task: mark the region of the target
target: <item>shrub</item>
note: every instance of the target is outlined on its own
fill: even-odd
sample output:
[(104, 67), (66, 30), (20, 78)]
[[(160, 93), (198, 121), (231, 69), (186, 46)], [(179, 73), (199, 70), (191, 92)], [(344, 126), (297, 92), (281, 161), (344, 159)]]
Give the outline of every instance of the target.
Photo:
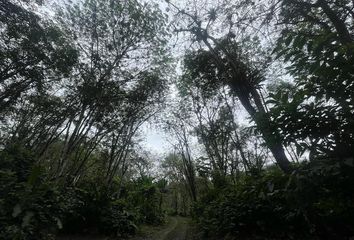
[(156, 224), (161, 224), (164, 220), (164, 216), (163, 211), (161, 207), (161, 193), (158, 188), (156, 183), (153, 183), (153, 179), (149, 177), (143, 177), (138, 179), (130, 184), (130, 190), (127, 196), (127, 201), (129, 204), (130, 209), (135, 209), (139, 217), (138, 221), (139, 223)]
[[(282, 238), (305, 239), (343, 239), (354, 234), (354, 198), (353, 183), (354, 172), (351, 166), (330, 162), (319, 162), (300, 165), (299, 170), (288, 176), (283, 174), (279, 171), (269, 169), (257, 178), (249, 177), (237, 185), (223, 190), (217, 189), (206, 194), (194, 207), (194, 215), (202, 229), (207, 233), (216, 233), (220, 235), (231, 234), (241, 236), (243, 235), (274, 239)], [(219, 195), (214, 193), (219, 191)]]
[(68, 233), (82, 233), (86, 232), (93, 233), (99, 233), (111, 236), (122, 236), (131, 235), (135, 233), (137, 229), (136, 223), (137, 221), (137, 215), (134, 211), (130, 211), (124, 199), (117, 200), (113, 195), (118, 189), (112, 189), (108, 190), (104, 185), (91, 180), (87, 180), (80, 183), (80, 185), (70, 190), (67, 200), (67, 210), (65, 215), (63, 232)]
[(36, 164), (35, 159), (31, 153), (25, 149), (19, 146), (10, 146), (0, 152), (0, 158), (1, 162), (0, 171), (0, 233), (1, 239), (23, 239), (27, 240), (36, 239), (50, 239), (54, 237), (52, 233), (61, 227), (61, 218), (63, 207), (61, 204), (62, 200), (58, 190), (55, 185), (47, 181), (44, 171), (40, 166)]

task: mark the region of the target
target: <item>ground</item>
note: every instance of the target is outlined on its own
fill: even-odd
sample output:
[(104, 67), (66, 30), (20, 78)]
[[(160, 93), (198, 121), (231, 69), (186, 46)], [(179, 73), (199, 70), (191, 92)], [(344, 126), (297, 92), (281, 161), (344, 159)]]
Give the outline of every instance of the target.
[(179, 217), (167, 217), (167, 223), (163, 226), (158, 227), (154, 227), (144, 226), (136, 237), (135, 237), (130, 240), (187, 240), (191, 239), (191, 220), (187, 218)]
[[(130, 240), (190, 240), (194, 239), (192, 235), (194, 235), (192, 225), (191, 219), (177, 216), (175, 217), (168, 217), (165, 225), (159, 226), (151, 226), (145, 225), (141, 227), (137, 235), (131, 238), (127, 238)], [(57, 238), (57, 240), (114, 240), (107, 237), (97, 236), (65, 236)]]

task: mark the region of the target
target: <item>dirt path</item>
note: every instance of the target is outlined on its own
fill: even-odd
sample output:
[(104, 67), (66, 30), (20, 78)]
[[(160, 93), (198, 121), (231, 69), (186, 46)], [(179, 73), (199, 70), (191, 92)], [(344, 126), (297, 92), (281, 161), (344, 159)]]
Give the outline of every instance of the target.
[(186, 240), (187, 238), (188, 224), (189, 226), (190, 221), (188, 218), (178, 217), (169, 217), (168, 220), (167, 224), (162, 227), (154, 229), (149, 228), (145, 229), (142, 229), (142, 231), (141, 236), (133, 238), (132, 240)]
[(164, 240), (185, 240), (187, 239), (188, 221), (189, 223), (188, 219), (182, 218), (175, 218), (176, 224), (175, 228), (166, 235), (167, 236), (162, 239)]
[[(131, 240), (183, 240), (192, 239), (187, 236), (191, 226), (190, 219), (181, 217), (168, 217), (166, 225), (160, 226), (150, 226), (146, 225), (141, 227), (141, 229), (138, 234), (138, 235), (128, 239)], [(98, 236), (97, 237), (91, 236), (63, 236), (56, 239), (59, 240), (107, 240), (112, 238)]]

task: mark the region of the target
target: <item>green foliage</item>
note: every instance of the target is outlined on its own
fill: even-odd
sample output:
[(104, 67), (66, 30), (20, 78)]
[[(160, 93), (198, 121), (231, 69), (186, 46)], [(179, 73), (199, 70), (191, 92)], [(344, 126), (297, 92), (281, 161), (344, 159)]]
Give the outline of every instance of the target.
[(62, 227), (61, 217), (63, 212), (63, 199), (57, 187), (53, 183), (46, 181), (46, 175), (42, 168), (36, 164), (32, 153), (18, 146), (10, 146), (0, 152), (0, 161), (1, 163), (0, 174), (0, 233), (1, 239), (49, 239), (54, 238), (52, 234), (58, 229)]
[[(262, 88), (269, 60), (258, 47), (262, 41), (241, 29), (242, 43), (232, 31), (239, 27), (261, 21), (247, 14), (236, 22), (233, 10), (255, 5), (254, 1), (237, 1), (228, 6), (228, 2), (208, 11), (205, 18), (192, 13), (181, 9), (176, 16), (184, 15), (192, 21), (182, 31), (190, 31), (202, 47), (185, 55), (183, 75), (177, 84), (183, 102), (167, 124), (167, 129), (177, 137), (180, 156), (170, 154), (162, 164), (169, 179), (156, 182), (152, 177), (145, 176), (147, 166), (139, 166), (139, 160), (134, 148), (139, 128), (163, 106), (167, 90), (169, 66), (167, 17), (158, 5), (148, 1), (124, 0), (85, 0), (72, 2), (58, 10), (55, 21), (51, 20), (50, 14), (41, 14), (41, 0), (33, 1), (0, 1), (0, 239), (52, 239), (59, 228), (64, 233), (98, 233), (120, 238), (135, 233), (139, 224), (161, 224), (164, 220), (164, 196), (169, 197), (167, 209), (176, 214), (188, 215), (191, 201), (196, 201), (193, 214), (207, 234), (244, 236), (257, 238), (324, 239), (341, 239), (354, 236), (354, 164), (353, 160), (354, 148), (354, 74), (353, 1), (305, 1), (283, 0), (270, 7), (271, 14), (280, 11), (278, 16), (283, 28), (274, 50), (274, 57), (287, 63), (286, 72), (294, 77), (294, 82), (277, 86), (268, 96), (268, 105), (264, 102)], [(240, 101), (257, 127), (258, 132), (247, 132), (236, 124), (235, 99)], [(192, 134), (196, 134), (208, 158), (200, 157), (198, 164), (193, 161), (192, 142), (188, 142)], [(213, 26), (224, 13), (223, 25), (230, 25), (230, 32), (221, 37), (224, 31), (218, 32), (213, 38)], [(288, 155), (303, 156), (308, 153), (310, 161), (291, 168)], [(269, 150), (286, 175), (273, 167), (264, 167), (269, 160)], [(285, 154), (284, 147), (296, 146), (296, 152)], [(136, 180), (134, 167), (139, 168), (141, 177)]]
[[(19, 146), (10, 146), (0, 152), (1, 167), (0, 172), (0, 214), (0, 233), (1, 239), (51, 239), (60, 228), (63, 233), (99, 233), (116, 237), (134, 234), (138, 228), (137, 225), (142, 223), (157, 224), (164, 222), (164, 216), (161, 204), (161, 192), (166, 186), (166, 182), (161, 181), (154, 183), (152, 178), (144, 177), (128, 184), (121, 190), (119, 182), (115, 182), (110, 189), (103, 183), (91, 178), (80, 182), (77, 186), (69, 188), (61, 186), (58, 182), (49, 181), (44, 168), (37, 164), (34, 155), (29, 151)], [(121, 191), (121, 196), (116, 195)]]
[[(159, 224), (163, 222), (164, 216), (160, 204), (160, 193), (156, 184), (152, 182), (152, 178), (145, 177), (129, 183), (120, 190), (118, 181), (109, 190), (104, 184), (89, 179), (76, 187), (70, 190), (67, 196), (67, 201), (65, 215), (63, 222), (63, 233), (93, 233), (98, 232), (105, 235), (117, 237), (131, 235), (135, 233), (139, 224)], [(119, 199), (116, 195), (120, 192)]]
[(164, 220), (164, 216), (162, 206), (161, 207), (162, 202), (160, 189), (158, 188), (161, 182), (154, 183), (153, 178), (144, 176), (132, 182), (128, 189), (128, 195), (126, 196), (127, 202), (132, 209), (133, 207), (137, 214), (138, 218), (138, 223), (157, 224), (161, 224)]
[(221, 194), (219, 189), (207, 193), (194, 208), (194, 215), (200, 226), (206, 233), (224, 235), (250, 236), (271, 239), (285, 238), (290, 239), (320, 239), (324, 238), (336, 239), (348, 237), (354, 233), (353, 225), (354, 221), (353, 187), (351, 183), (354, 177), (352, 166), (345, 165), (341, 166), (337, 163), (329, 162), (319, 162), (300, 166), (298, 171), (289, 176), (285, 175), (277, 170), (267, 169), (260, 178), (246, 178), (241, 184), (225, 189)]
[(282, 134), (286, 143), (296, 143), (299, 154), (309, 150), (315, 155), (329, 155), (344, 158), (353, 156), (354, 143), (353, 132), (354, 126), (353, 117), (354, 107), (353, 103), (354, 81), (354, 70), (353, 66), (354, 62), (353, 48), (354, 44), (353, 33), (353, 24), (350, 20), (352, 15), (350, 1), (321, 1), (316, 4), (308, 2), (282, 0), (280, 19), (284, 28), (274, 50), (275, 54), (288, 64), (287, 72), (293, 76), (295, 85), (291, 88), (281, 87), (271, 96), (271, 103), (275, 105), (271, 110), (274, 121), (281, 129)]
[(53, 79), (48, 80), (48, 75), (56, 76), (56, 80), (68, 76), (73, 66), (77, 63), (78, 52), (72, 46), (58, 26), (49, 21), (42, 20), (34, 13), (10, 1), (2, 1), (0, 4), (0, 22), (2, 26), (0, 41), (0, 85), (1, 89), (0, 94), (0, 111), (4, 111), (8, 107), (13, 106), (19, 99), (21, 95), (35, 89), (37, 93), (42, 93), (53, 85)]
[(65, 215), (63, 222), (63, 232), (68, 233), (93, 233), (98, 232), (115, 237), (129, 234), (133, 234), (137, 230), (135, 214), (131, 213), (127, 210), (127, 206), (124, 200), (118, 200), (114, 198), (107, 188), (93, 181), (87, 181), (70, 190), (67, 199), (67, 203)]

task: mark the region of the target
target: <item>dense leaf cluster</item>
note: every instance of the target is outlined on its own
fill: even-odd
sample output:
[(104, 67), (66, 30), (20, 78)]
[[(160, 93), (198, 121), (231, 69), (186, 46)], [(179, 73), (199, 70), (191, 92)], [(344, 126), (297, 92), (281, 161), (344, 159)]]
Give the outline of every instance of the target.
[(221, 189), (215, 189), (202, 197), (194, 208), (194, 214), (201, 228), (210, 236), (218, 236), (250, 237), (254, 239), (345, 239), (352, 236), (354, 230), (352, 224), (354, 219), (353, 190), (352, 183), (354, 175), (352, 162), (342, 166), (334, 162), (329, 163), (319, 162), (315, 164), (304, 164), (298, 168), (297, 172), (289, 176), (282, 173), (275, 169), (267, 169), (259, 177), (245, 177), (240, 183)]

